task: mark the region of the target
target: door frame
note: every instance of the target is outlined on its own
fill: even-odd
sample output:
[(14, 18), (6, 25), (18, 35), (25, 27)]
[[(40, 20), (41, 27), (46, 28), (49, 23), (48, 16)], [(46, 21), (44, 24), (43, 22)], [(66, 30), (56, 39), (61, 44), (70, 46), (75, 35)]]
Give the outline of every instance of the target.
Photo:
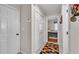
[(64, 54), (68, 54), (69, 52), (69, 4), (63, 4), (62, 7), (62, 39), (63, 47), (62, 45), (63, 50), (62, 53)]

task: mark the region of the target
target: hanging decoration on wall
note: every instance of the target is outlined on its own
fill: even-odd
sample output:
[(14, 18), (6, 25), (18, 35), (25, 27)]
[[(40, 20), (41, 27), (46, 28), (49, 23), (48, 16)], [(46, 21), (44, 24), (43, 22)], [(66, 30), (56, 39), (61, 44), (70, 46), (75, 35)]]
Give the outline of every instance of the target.
[(70, 18), (70, 21), (75, 22), (77, 20), (75, 16), (79, 16), (79, 4), (71, 4), (72, 8), (71, 6), (71, 12), (73, 16)]
[(62, 24), (62, 15), (60, 18), (60, 24)]
[(70, 19), (70, 21), (75, 22), (77, 20), (75, 16), (72, 16)]
[(72, 14), (75, 16), (79, 16), (79, 4), (73, 4), (72, 9)]

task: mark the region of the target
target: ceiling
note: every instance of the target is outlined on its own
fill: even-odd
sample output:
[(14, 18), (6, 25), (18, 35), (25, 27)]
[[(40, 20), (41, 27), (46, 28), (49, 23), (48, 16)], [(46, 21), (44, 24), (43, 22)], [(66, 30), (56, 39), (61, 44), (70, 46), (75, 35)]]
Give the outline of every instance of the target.
[(55, 22), (59, 21), (55, 18), (56, 19), (48, 19), (48, 22)]
[(38, 4), (39, 8), (42, 10), (45, 15), (49, 16), (50, 15), (61, 14), (61, 4)]
[[(46, 16), (55, 15), (60, 15), (61, 13), (61, 4), (37, 4), (41, 10)], [(20, 4), (10, 4), (11, 6), (16, 7), (20, 7)]]

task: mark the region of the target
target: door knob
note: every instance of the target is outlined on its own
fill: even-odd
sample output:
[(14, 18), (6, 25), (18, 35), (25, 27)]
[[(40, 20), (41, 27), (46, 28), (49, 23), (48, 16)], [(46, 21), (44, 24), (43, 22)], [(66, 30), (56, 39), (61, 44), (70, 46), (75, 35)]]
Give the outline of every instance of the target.
[(66, 32), (67, 35), (70, 33)]
[(16, 33), (16, 35), (19, 35), (19, 33)]

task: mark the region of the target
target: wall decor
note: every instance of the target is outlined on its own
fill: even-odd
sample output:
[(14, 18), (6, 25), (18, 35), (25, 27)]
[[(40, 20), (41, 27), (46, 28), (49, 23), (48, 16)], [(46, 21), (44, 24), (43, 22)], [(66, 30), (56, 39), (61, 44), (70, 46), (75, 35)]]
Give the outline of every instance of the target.
[(60, 24), (62, 24), (62, 15), (60, 18)]
[(71, 22), (75, 22), (77, 20), (75, 16), (72, 16), (70, 19)]
[(71, 9), (72, 17), (70, 19), (71, 22), (75, 22), (77, 20), (75, 16), (79, 16), (79, 4), (69, 4), (71, 5)]
[(71, 8), (72, 14), (75, 16), (79, 16), (79, 4), (73, 4)]

